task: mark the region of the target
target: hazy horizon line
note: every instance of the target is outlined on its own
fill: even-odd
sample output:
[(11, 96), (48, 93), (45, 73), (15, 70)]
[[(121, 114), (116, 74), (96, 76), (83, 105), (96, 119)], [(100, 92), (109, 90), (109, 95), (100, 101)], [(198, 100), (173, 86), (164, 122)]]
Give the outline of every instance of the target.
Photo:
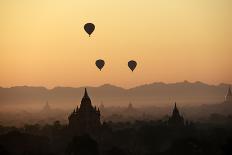
[(147, 85), (158, 84), (165, 84), (167, 85), (172, 84), (187, 83), (194, 84), (199, 83), (211, 86), (229, 85), (232, 85), (231, 83), (219, 82), (221, 83), (215, 84), (211, 84), (206, 82), (198, 81), (193, 81), (183, 80), (185, 81), (169, 82), (164, 82), (160, 81), (148, 83), (146, 83), (134, 86), (128, 88), (122, 87), (124, 86), (119, 86), (115, 84), (107, 83), (102, 84), (98, 85), (94, 85), (90, 86), (91, 85), (79, 86), (64, 86), (58, 85), (50, 88), (46, 86), (36, 85), (20, 85), (4, 87), (5, 86), (0, 86), (0, 88), (7, 88), (24, 87), (29, 87), (40, 88), (44, 88), (48, 90), (51, 90), (57, 88), (62, 88), (60, 87), (67, 88), (96, 88), (106, 86), (108, 86), (106, 85), (120, 88), (127, 90), (143, 86)]

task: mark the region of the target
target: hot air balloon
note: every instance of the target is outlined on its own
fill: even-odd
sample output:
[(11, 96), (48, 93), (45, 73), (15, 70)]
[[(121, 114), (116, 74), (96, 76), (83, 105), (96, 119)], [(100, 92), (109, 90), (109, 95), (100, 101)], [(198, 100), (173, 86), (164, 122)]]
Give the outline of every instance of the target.
[(86, 23), (84, 26), (84, 30), (89, 34), (89, 38), (90, 36), (95, 29), (95, 25), (92, 23)]
[(132, 60), (128, 62), (128, 66), (131, 70), (133, 72), (137, 65), (137, 62), (133, 60)]
[(98, 61), (97, 59), (95, 63), (96, 65), (100, 70), (101, 72), (101, 70), (104, 66), (105, 64), (104, 60), (100, 59)]

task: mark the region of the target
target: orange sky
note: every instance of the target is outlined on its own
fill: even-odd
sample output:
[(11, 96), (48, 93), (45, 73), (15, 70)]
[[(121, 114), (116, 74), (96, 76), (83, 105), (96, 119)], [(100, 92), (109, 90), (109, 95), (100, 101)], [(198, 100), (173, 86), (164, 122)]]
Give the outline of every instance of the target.
[[(186, 80), (193, 81), (201, 81), (212, 84), (217, 84), (223, 82), (228, 83), (232, 83), (232, 73), (231, 69), (232, 63), (232, 1), (228, 0), (127, 0), (120, 1), (116, 0), (8, 0), (6, 1), (0, 1), (0, 86), (7, 87), (18, 85), (43, 86), (51, 88), (55, 86), (81, 86), (90, 85), (97, 86), (105, 83), (109, 83), (125, 87), (132, 87), (137, 85), (159, 81), (166, 82), (174, 82)], [(87, 22), (92, 22), (96, 25), (96, 29), (90, 39), (83, 29), (83, 25)], [(133, 74), (127, 67), (127, 61), (133, 59), (138, 62), (138, 66)], [(95, 60), (100, 58), (106, 61), (106, 65), (101, 73), (95, 66)]]

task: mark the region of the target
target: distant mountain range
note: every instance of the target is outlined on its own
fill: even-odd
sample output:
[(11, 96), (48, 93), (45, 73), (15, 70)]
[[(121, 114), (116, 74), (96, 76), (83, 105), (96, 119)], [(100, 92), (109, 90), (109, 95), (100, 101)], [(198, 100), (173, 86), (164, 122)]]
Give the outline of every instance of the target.
[[(106, 106), (127, 106), (130, 102), (136, 106), (148, 106), (152, 105), (155, 106), (170, 105), (175, 101), (182, 105), (192, 105), (211, 104), (223, 102), (225, 96), (229, 85), (230, 84), (210, 85), (201, 82), (197, 82), (191, 83), (187, 81), (175, 83), (166, 84), (162, 82), (143, 85), (128, 89), (121, 88), (113, 85), (107, 84), (97, 87), (87, 87), (88, 93), (92, 100), (93, 104), (98, 105), (102, 103)], [(41, 108), (48, 101), (50, 105), (57, 106), (64, 106), (71, 107), (75, 106), (79, 104), (84, 92), (84, 87), (72, 88), (74, 87), (56, 87), (52, 89), (48, 89), (44, 87), (42, 87), (16, 86), (18, 87), (4, 88), (0, 87), (0, 105), (4, 105), (29, 104), (41, 104)]]

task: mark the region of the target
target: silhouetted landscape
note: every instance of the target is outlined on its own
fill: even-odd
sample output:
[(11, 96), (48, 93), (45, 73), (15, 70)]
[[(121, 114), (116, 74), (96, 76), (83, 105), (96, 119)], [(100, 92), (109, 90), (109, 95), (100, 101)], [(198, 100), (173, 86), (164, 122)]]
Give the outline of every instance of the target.
[[(184, 82), (170, 84), (158, 83), (144, 85), (129, 89), (122, 88), (107, 84), (97, 87), (87, 87), (93, 96), (91, 97), (95, 105), (100, 107), (103, 113), (102, 118), (104, 120), (121, 121), (130, 121), (148, 119), (160, 119), (164, 117), (169, 113), (174, 101), (178, 102), (178, 105), (181, 106), (182, 112), (187, 118), (194, 120), (202, 120), (214, 113), (229, 115), (231, 111), (230, 107), (221, 104), (227, 91), (228, 84), (221, 84), (217, 86), (205, 84), (200, 82), (191, 83), (186, 81)], [(21, 86), (23, 87), (0, 88), (0, 107), (1, 105), (0, 123), (7, 125), (15, 125), (19, 126), (28, 123), (51, 123), (58, 119), (63, 123), (67, 122), (67, 115), (78, 103), (80, 101), (83, 88), (77, 88), (57, 87), (53, 89), (47, 89), (43, 87), (33, 87)], [(132, 104), (133, 108), (128, 111), (129, 104)], [(48, 107), (45, 107), (46, 103), (48, 103)]]
[[(47, 101), (40, 110), (24, 111), (12, 113), (1, 113), (1, 117), (0, 136), (0, 153), (6, 155), (22, 155), (26, 154), (35, 155), (49, 155), (53, 154), (60, 155), (150, 155), (161, 155), (190, 154), (197, 155), (202, 154), (227, 155), (231, 154), (232, 149), (232, 94), (230, 89), (227, 84), (227, 93), (224, 94), (224, 100), (217, 104), (191, 106), (181, 107), (176, 103), (173, 102), (171, 107), (160, 107), (152, 106), (136, 108), (131, 102), (126, 107), (115, 106), (107, 107), (102, 103), (97, 107), (92, 102), (86, 89), (83, 95), (83, 88), (81, 93), (83, 96), (80, 103), (73, 106), (74, 110), (54, 109), (50, 105)], [(89, 91), (94, 95), (92, 87)], [(111, 86), (107, 88), (115, 88)]]
[(232, 74), (231, 70), (232, 46), (232, 0), (147, 0), (93, 0), (89, 1), (83, 0), (0, 0), (0, 155), (232, 155)]

